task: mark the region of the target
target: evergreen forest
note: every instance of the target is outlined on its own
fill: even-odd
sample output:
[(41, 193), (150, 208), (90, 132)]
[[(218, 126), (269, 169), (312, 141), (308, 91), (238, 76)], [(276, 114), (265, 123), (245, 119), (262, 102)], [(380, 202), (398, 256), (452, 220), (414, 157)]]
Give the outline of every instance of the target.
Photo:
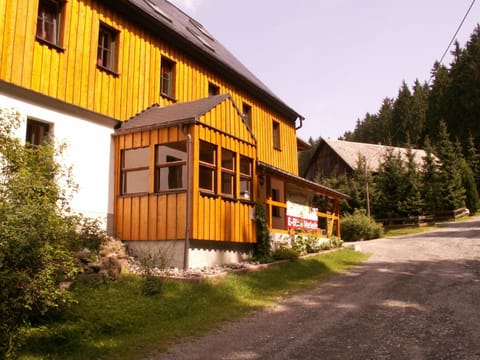
[[(478, 191), (480, 185), (480, 26), (478, 24), (463, 48), (456, 40), (452, 51), (453, 61), (447, 66), (435, 61), (429, 80), (422, 83), (417, 79), (410, 87), (404, 80), (399, 89), (396, 98), (385, 98), (376, 113), (367, 113), (363, 119), (358, 119), (354, 130), (345, 132), (339, 140), (388, 145), (407, 148), (425, 149), (429, 155), (422, 166), (413, 163), (413, 159), (407, 163), (401, 161), (398, 155), (393, 152), (385, 154), (384, 162), (376, 174), (368, 174), (359, 162), (357, 173), (347, 179), (340, 176), (333, 178), (315, 180), (349, 194), (352, 198), (349, 202), (343, 204), (343, 211), (352, 212), (354, 208), (367, 208), (365, 184), (369, 180), (372, 214), (377, 218), (426, 214), (466, 207), (470, 209), (472, 213), (479, 209)], [(299, 161), (300, 173), (304, 172), (321, 139), (314, 140), (310, 137), (311, 150), (300, 155)]]

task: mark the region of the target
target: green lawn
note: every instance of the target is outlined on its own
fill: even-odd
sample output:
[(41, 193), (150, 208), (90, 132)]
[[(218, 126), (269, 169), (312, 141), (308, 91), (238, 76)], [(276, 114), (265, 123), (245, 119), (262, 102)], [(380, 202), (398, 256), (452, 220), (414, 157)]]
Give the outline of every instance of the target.
[(165, 350), (168, 345), (183, 337), (201, 335), (218, 326), (223, 321), (237, 318), (253, 310), (274, 305), (280, 299), (303, 289), (309, 288), (334, 275), (365, 260), (368, 255), (348, 249), (338, 251), (321, 254), (293, 262), (286, 262), (258, 271), (239, 274), (230, 274), (219, 283), (206, 282), (198, 284), (164, 281), (162, 293), (154, 296), (143, 296), (141, 290), (142, 280), (139, 276), (125, 275), (119, 282), (96, 285), (79, 285), (74, 290), (79, 302), (44, 325), (38, 325), (26, 334), (25, 345), (19, 359), (139, 359), (153, 352)]
[[(439, 222), (434, 225), (430, 226), (419, 227), (415, 226), (398, 228), (390, 228), (386, 227), (384, 233), (384, 237), (391, 237), (396, 236), (416, 234), (425, 232), (437, 229), (444, 226), (449, 222), (454, 220), (449, 220), (451, 221)], [(480, 217), (480, 211), (474, 214), (474, 216), (464, 216), (455, 220), (456, 222), (460, 222), (469, 221), (476, 218)]]

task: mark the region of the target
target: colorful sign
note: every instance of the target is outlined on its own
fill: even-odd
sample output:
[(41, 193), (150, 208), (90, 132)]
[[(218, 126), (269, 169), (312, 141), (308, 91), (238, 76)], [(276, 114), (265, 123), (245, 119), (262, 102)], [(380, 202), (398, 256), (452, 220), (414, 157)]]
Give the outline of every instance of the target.
[(309, 231), (318, 231), (318, 223), (317, 208), (313, 208), (306, 205), (297, 204), (289, 201), (287, 201), (287, 210), (286, 214), (287, 228), (289, 229)]

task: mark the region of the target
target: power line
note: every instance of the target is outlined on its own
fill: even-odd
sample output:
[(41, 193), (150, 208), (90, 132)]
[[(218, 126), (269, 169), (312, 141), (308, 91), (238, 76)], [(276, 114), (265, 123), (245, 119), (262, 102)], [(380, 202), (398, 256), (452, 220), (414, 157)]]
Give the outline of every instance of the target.
[[(441, 57), (439, 61), (440, 65), (442, 63), (449, 50), (456, 38), (465, 21), (474, 5), (476, 1), (477, 0), (473, 0), (466, 12), (463, 18), (457, 28), (448, 45)], [(432, 80), (433, 76), (433, 73), (430, 78), (428, 84)]]

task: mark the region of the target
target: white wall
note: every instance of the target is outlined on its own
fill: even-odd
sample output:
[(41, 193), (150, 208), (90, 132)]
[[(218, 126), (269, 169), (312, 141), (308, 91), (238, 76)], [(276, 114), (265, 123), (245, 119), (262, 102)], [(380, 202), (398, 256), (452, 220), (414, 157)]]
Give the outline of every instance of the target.
[(104, 221), (113, 215), (113, 143), (111, 135), (113, 131), (111, 120), (104, 123), (91, 121), (87, 118), (74, 115), (75, 111), (70, 114), (56, 110), (52, 107), (41, 106), (26, 99), (22, 99), (10, 96), (4, 93), (0, 93), (0, 108), (13, 108), (21, 114), (22, 121), (21, 126), (18, 130), (18, 137), (24, 141), (26, 134), (26, 123), (27, 117), (39, 121), (49, 123), (53, 131), (55, 142), (65, 142), (67, 147), (60, 162), (67, 166), (72, 166), (73, 180), (78, 186), (78, 190), (70, 203), (72, 210), (91, 217), (99, 217)]

